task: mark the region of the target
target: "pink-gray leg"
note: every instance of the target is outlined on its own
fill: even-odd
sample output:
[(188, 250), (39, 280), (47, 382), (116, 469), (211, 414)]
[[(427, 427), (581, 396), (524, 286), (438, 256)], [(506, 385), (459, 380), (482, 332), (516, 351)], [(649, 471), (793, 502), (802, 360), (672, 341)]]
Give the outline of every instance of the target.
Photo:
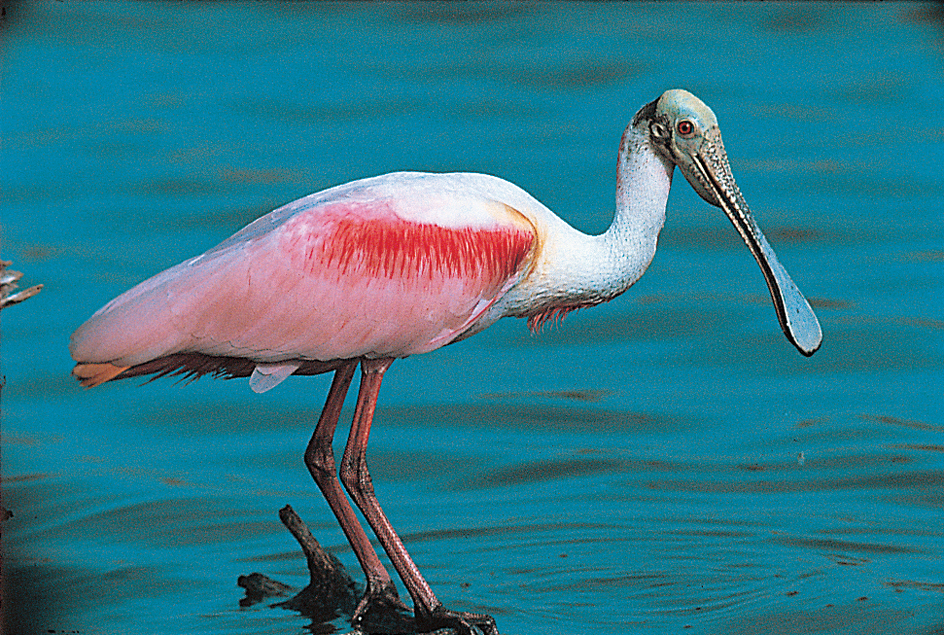
[(384, 603), (397, 609), (407, 608), (400, 600), (392, 579), (380, 561), (343, 491), (336, 475), (332, 441), (346, 395), (358, 363), (354, 360), (340, 367), (336, 372), (321, 416), (305, 453), (305, 464), (336, 517), (366, 576), (366, 590), (355, 611), (352, 622), (357, 626), (370, 605), (379, 602)]
[(499, 635), (494, 620), (487, 615), (452, 611), (443, 607), (409, 555), (403, 544), (382, 510), (375, 496), (366, 461), (366, 448), (383, 374), (392, 363), (392, 358), (382, 359), (365, 359), (361, 361), (362, 377), (356, 408), (348, 442), (343, 455), (340, 471), (340, 479), (373, 530), (412, 597), (414, 604), (414, 613), (418, 628), (432, 630), (447, 627), (453, 628), (465, 635), (472, 635), (474, 626), (487, 635)]

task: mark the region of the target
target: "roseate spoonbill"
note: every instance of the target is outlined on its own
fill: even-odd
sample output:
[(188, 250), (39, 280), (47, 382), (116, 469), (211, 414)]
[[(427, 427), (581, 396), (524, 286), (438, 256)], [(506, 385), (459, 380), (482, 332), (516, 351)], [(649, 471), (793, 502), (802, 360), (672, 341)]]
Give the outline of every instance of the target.
[(376, 555), (337, 479), (331, 443), (345, 396), (358, 364), (361, 368), (361, 382), (349, 439), (340, 465), (340, 479), (368, 522), (412, 597), (417, 625), (424, 630), (450, 626), (464, 633), (498, 633), (491, 616), (445, 610), (419, 572), (376, 500), (364, 457), (382, 376), (395, 359), (430, 351), (473, 335), (505, 316), (527, 318), (531, 328), (570, 311), (608, 301), (627, 290), (643, 273), (654, 256), (675, 166), (705, 201), (724, 210), (761, 267), (783, 332), (803, 355), (812, 355), (821, 344), (821, 330), (813, 311), (779, 262), (754, 220), (732, 176), (714, 113), (696, 97), (684, 90), (670, 90), (641, 108), (623, 133), (618, 154), (615, 218), (606, 233), (590, 237), (572, 228), (523, 190), (499, 178), (480, 174), (394, 173), (345, 184), (302, 198), (263, 216), (212, 249), (148, 279), (103, 307), (72, 334), (70, 351), (77, 364), (72, 373), (89, 387), (114, 379), (143, 375), (247, 377), (255, 392), (268, 391), (290, 375), (335, 372), (325, 406), (305, 454), (305, 463), (337, 518), (366, 575), (366, 592), (354, 614), (355, 625), (375, 602), (401, 606), (392, 580)]

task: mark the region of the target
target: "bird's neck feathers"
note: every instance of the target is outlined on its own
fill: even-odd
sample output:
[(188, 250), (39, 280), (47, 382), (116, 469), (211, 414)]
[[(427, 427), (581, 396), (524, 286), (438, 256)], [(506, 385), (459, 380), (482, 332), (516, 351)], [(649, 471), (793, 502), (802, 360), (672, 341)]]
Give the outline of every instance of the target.
[(658, 235), (664, 225), (666, 205), (671, 184), (674, 165), (655, 151), (650, 144), (648, 134), (636, 130), (631, 123), (625, 130), (621, 142), (618, 157), (616, 195), (616, 212), (612, 223), (606, 232), (594, 238), (603, 252), (602, 257), (608, 261), (608, 290), (616, 296), (626, 290), (642, 276), (655, 254)]
[(521, 297), (512, 294), (509, 304), (516, 307), (510, 314), (530, 317), (537, 326), (547, 319), (572, 309), (601, 303), (620, 295), (641, 277), (654, 256), (658, 235), (664, 223), (666, 205), (674, 165), (657, 154), (649, 143), (648, 136), (630, 126), (623, 135), (619, 155), (615, 217), (607, 231), (597, 236), (586, 235), (560, 222), (555, 231), (549, 231), (536, 270), (518, 290)]
[(640, 269), (633, 282), (645, 271), (655, 252), (658, 235), (664, 225), (666, 206), (672, 179), (674, 164), (660, 155), (653, 149), (647, 134), (637, 130), (631, 123), (625, 130), (621, 142), (618, 157), (616, 195), (616, 213), (612, 224), (603, 237), (619, 252), (636, 261)]

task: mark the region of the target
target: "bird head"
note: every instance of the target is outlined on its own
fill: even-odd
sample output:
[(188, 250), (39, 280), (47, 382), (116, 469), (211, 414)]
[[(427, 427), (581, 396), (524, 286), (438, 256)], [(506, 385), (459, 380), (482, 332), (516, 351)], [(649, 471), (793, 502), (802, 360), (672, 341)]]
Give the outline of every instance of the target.
[(673, 89), (646, 105), (638, 112), (633, 121), (634, 126), (647, 131), (653, 147), (678, 167), (688, 182), (705, 201), (714, 206), (721, 207), (715, 182), (736, 189), (724, 148), (716, 116), (710, 108), (699, 99), (685, 90)]
[(782, 329), (789, 340), (805, 355), (812, 355), (820, 346), (822, 333), (815, 315), (807, 302), (778, 260), (751, 213), (733, 177), (722, 140), (716, 116), (706, 104), (685, 90), (673, 89), (665, 92), (657, 99), (643, 106), (635, 116), (631, 125), (639, 132), (648, 136), (651, 147), (678, 168), (692, 187), (706, 202), (723, 210), (748, 246), (763, 271)]

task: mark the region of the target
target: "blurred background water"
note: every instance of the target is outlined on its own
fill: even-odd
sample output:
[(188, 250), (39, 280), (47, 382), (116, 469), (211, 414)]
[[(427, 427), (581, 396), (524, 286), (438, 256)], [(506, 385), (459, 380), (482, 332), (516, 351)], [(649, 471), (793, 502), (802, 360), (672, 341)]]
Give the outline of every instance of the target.
[(677, 177), (656, 259), (643, 279), (624, 296), (532, 336), (521, 321), (508, 320), (461, 344), (395, 364), (383, 388), (369, 453), (377, 495), (445, 605), (493, 614), (503, 633), (944, 633), (944, 429), (942, 343), (944, 28), (940, 4), (456, 4), (80, 3), (3, 3), (2, 54), (1, 252), (42, 294), (3, 313), (2, 503), (14, 516), (3, 523), (4, 627), (12, 633), (301, 633), (313, 627), (308, 619), (264, 604), (240, 609), (236, 577), (257, 570), (299, 587), (307, 581), (304, 560), (275, 514), (285, 502), (294, 505), (318, 538), (360, 576), (354, 559), (301, 461), (330, 378), (291, 378), (270, 393), (253, 395), (244, 381), (120, 382), (85, 392), (69, 376), (68, 335), (97, 308), (138, 281), (212, 246), (261, 214), (310, 192), (353, 179), (401, 169), (488, 172), (516, 182), (584, 232), (601, 232), (612, 218), (616, 148), (624, 126), (642, 104), (675, 86), (693, 91), (718, 114), (736, 178), (780, 257), (818, 312), (826, 338), (820, 352), (806, 360), (782, 337), (757, 266), (727, 221)]

